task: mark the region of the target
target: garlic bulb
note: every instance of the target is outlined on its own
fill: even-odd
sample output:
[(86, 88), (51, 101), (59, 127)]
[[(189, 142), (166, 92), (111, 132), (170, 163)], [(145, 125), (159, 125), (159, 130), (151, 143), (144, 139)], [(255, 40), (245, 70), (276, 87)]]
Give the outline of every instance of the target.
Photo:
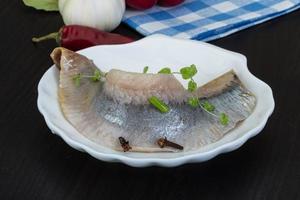
[(68, 25), (72, 24), (81, 25), (92, 27), (105, 31), (110, 31), (116, 28), (120, 23), (122, 19), (123, 15), (125, 11), (125, 0), (59, 0), (59, 10), (63, 18), (65, 24)]

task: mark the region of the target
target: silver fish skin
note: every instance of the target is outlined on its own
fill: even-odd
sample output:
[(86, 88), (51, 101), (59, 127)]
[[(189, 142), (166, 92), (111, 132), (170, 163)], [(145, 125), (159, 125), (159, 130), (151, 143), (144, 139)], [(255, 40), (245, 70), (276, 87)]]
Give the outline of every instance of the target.
[[(146, 97), (155, 94), (155, 89), (149, 87), (144, 90), (142, 86), (135, 86), (134, 77), (138, 77), (142, 81), (146, 74), (128, 74), (128, 72), (117, 71), (108, 72), (102, 80), (98, 82), (93, 82), (87, 79), (83, 79), (79, 86), (75, 86), (73, 78), (77, 73), (92, 75), (93, 71), (97, 68), (90, 60), (83, 56), (63, 48), (58, 48), (53, 51), (52, 56), (54, 61), (60, 69), (59, 101), (65, 118), (82, 134), (91, 140), (103, 146), (117, 150), (122, 150), (118, 141), (118, 137), (122, 137), (129, 141), (133, 151), (146, 152), (177, 151), (175, 149), (169, 148), (160, 149), (157, 144), (158, 139), (164, 137), (171, 141), (184, 146), (184, 151), (193, 151), (219, 140), (241, 122), (251, 115), (256, 105), (256, 99), (254, 95), (246, 89), (233, 71), (230, 71), (213, 80), (199, 88), (193, 95), (197, 96), (202, 101), (208, 101), (216, 107), (212, 115), (201, 108), (191, 108), (185, 101), (191, 94), (182, 89), (182, 85), (177, 85), (176, 78), (171, 76), (147, 75), (145, 83), (153, 81), (152, 87), (156, 84), (164, 85), (164, 81), (174, 81), (175, 85), (166, 83), (164, 88), (160, 88), (157, 93), (159, 97), (163, 96), (169, 100), (168, 104), (171, 110), (167, 113), (161, 113), (147, 102), (145, 102)], [(229, 123), (225, 126), (220, 123), (218, 117), (222, 113), (226, 113), (229, 118)], [(126, 83), (124, 77), (127, 77), (132, 82)], [(176, 89), (181, 96), (176, 98)], [(132, 91), (135, 91), (135, 95), (131, 98)], [(122, 96), (127, 100), (123, 101)]]

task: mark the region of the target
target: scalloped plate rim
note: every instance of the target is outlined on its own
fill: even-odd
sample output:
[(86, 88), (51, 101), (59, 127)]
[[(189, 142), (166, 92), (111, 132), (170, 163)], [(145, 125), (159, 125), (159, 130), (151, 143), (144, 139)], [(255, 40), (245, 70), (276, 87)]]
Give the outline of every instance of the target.
[[(47, 125), (52, 132), (60, 136), (67, 144), (76, 149), (82, 151), (86, 152), (97, 159), (104, 161), (111, 162), (121, 162), (130, 166), (135, 167), (160, 166), (167, 167), (173, 167), (188, 163), (203, 162), (213, 158), (218, 155), (224, 153), (232, 151), (239, 148), (241, 146), (249, 139), (253, 137), (259, 133), (265, 126), (269, 117), (272, 113), (274, 109), (275, 104), (272, 91), (270, 87), (265, 83), (259, 79), (249, 72), (248, 68), (244, 69), (247, 74), (250, 78), (254, 79), (261, 84), (263, 84), (270, 93), (270, 105), (268, 111), (261, 117), (262, 121), (254, 128), (247, 132), (243, 135), (236, 139), (227, 143), (221, 145), (215, 148), (205, 152), (195, 153), (187, 155), (183, 155), (178, 157), (172, 158), (137, 158), (126, 156), (121, 152), (114, 152), (110, 153), (100, 152), (93, 149), (81, 143), (70, 138), (58, 127), (49, 119), (47, 111), (44, 107), (41, 99), (43, 83), (44, 78), (53, 66), (47, 70), (41, 79), (38, 85), (38, 96), (37, 105), (40, 112), (43, 116), (45, 120)], [(132, 43), (126, 44), (124, 45), (140, 45), (149, 40), (159, 40), (163, 39), (172, 40), (176, 40), (182, 42), (199, 43), (203, 45), (208, 47), (217, 49), (220, 51), (226, 52), (238, 57), (243, 63), (247, 64), (246, 58), (244, 55), (234, 52), (226, 50), (221, 48), (201, 41), (185, 40), (174, 38), (158, 34), (156, 34), (142, 39)], [(108, 45), (98, 46), (92, 47), (78, 51), (80, 53), (93, 50), (93, 49), (110, 46)], [(125, 46), (123, 45), (113, 45), (113, 48), (120, 46)]]

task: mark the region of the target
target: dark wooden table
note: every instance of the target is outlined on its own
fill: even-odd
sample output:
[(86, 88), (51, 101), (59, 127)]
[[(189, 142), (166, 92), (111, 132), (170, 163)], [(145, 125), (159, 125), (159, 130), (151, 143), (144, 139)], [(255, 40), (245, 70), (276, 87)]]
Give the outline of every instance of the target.
[[(13, 199), (120, 199), (166, 199), (170, 200), (179, 199), (235, 199), (239, 200), (268, 199), (272, 200), (283, 199), (293, 200), (300, 199), (300, 59), (300, 10), (290, 14), (232, 35), (223, 39), (211, 42), (227, 49), (239, 52), (247, 56), (250, 70), (258, 77), (268, 83), (273, 89), (276, 104), (276, 108), (265, 129), (257, 136), (249, 141), (236, 151), (219, 156), (207, 162), (198, 164), (189, 164), (174, 168), (151, 167), (147, 168), (132, 168), (121, 164), (98, 161), (87, 154), (75, 150), (70, 147), (60, 138), (51, 133), (37, 109), (37, 84), (43, 74), (52, 63), (48, 55), (55, 46), (55, 42), (48, 42), (35, 46), (31, 42), (31, 37), (35, 35), (41, 35), (58, 29), (63, 24), (59, 14), (40, 12), (23, 6), (21, 1), (1, 0), (0, 23), (1, 21), (0, 36), (0, 138), (0, 200)], [(120, 25), (116, 32), (139, 38), (143, 37), (124, 25)]]

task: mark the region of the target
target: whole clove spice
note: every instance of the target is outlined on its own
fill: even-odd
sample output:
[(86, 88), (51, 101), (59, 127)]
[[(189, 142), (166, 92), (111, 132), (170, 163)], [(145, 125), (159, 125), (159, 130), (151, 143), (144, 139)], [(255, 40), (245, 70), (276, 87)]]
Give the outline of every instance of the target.
[(157, 140), (157, 144), (162, 148), (167, 147), (171, 147), (176, 149), (183, 150), (184, 148), (184, 147), (180, 145), (170, 141), (168, 141), (166, 137), (165, 138), (161, 138)]
[(131, 149), (133, 148), (129, 145), (129, 141), (126, 141), (123, 137), (119, 137), (119, 141), (122, 147), (124, 152), (126, 152), (130, 150)]

